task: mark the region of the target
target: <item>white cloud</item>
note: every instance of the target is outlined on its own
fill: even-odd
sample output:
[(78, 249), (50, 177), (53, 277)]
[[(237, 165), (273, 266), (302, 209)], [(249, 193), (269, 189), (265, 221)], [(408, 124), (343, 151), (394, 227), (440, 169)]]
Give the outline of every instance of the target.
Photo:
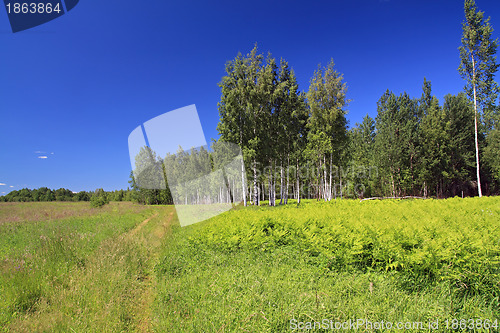
[(33, 153), (38, 154), (45, 154), (45, 152), (43, 151), (36, 151)]
[(14, 188), (14, 186), (9, 186), (10, 188)]
[(5, 186), (7, 184), (3, 183), (0, 183), (0, 186)]
[(46, 159), (49, 157), (45, 156), (39, 156), (37, 158), (42, 159)]
[(0, 193), (5, 194), (7, 192), (2, 192)]

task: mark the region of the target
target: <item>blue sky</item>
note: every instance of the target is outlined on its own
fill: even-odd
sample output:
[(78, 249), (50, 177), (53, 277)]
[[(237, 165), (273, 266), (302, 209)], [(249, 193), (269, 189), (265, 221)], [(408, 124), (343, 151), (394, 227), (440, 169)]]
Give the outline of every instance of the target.
[[(458, 72), (463, 2), (459, 0), (380, 0), (280, 1), (221, 1), (216, 3), (205, 1), (110, 1), (82, 0), (72, 11), (53, 21), (26, 31), (12, 34), (5, 9), (0, 9), (0, 40), (2, 53), (0, 57), (0, 193), (22, 188), (63, 187), (76, 191), (103, 188), (107, 190), (126, 188), (131, 167), (128, 152), (128, 136), (137, 126), (168, 111), (192, 104), (196, 105), (207, 141), (217, 136), (219, 89), (217, 85), (224, 74), (224, 64), (239, 52), (248, 53), (256, 42), (262, 52), (271, 51), (276, 58), (284, 57), (296, 72), (301, 90), (307, 90), (310, 78), (319, 63), (326, 64), (332, 57), (348, 85), (350, 100), (348, 117), (351, 127), (366, 114), (376, 116), (376, 102), (387, 88), (399, 93), (406, 91), (415, 97), (420, 96), (424, 76), (432, 82), (434, 94), (441, 100), (445, 94), (461, 92), (463, 84)], [(496, 0), (477, 0), (478, 7), (490, 16), (495, 38), (500, 36), (500, 2)]]

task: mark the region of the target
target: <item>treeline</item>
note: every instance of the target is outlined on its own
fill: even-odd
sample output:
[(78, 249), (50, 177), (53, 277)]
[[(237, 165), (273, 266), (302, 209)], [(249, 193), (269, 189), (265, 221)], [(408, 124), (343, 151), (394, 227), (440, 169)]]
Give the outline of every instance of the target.
[[(347, 87), (342, 74), (336, 71), (333, 60), (323, 69), (320, 65), (311, 79), (308, 92), (300, 92), (294, 72), (285, 60), (276, 61), (271, 55), (265, 57), (255, 48), (245, 56), (240, 55), (226, 64), (226, 75), (219, 84), (221, 88), (221, 100), (218, 105), (220, 117), (218, 128), (220, 139), (213, 142), (210, 150), (203, 148), (184, 151), (180, 146), (177, 154), (161, 157), (145, 146), (136, 157), (136, 175), (141, 174), (140, 181), (131, 176), (132, 199), (147, 204), (190, 204), (223, 203), (234, 201), (256, 204), (266, 200), (269, 205), (286, 204), (289, 199), (311, 198), (329, 200), (339, 197), (358, 198), (373, 196), (415, 196), (443, 198), (453, 196), (473, 196), (478, 194), (475, 148), (475, 111), (469, 96), (464, 93), (446, 95), (442, 104), (432, 93), (431, 83), (424, 78), (421, 96), (412, 98), (407, 92), (397, 95), (388, 89), (376, 103), (377, 113), (375, 118), (366, 115), (361, 123), (349, 129), (346, 117), (348, 101), (346, 97)], [(500, 121), (498, 105), (490, 105), (481, 115), (478, 127), (478, 143), (481, 163), (480, 174), (484, 194), (499, 194), (500, 185)], [(209, 176), (234, 159), (234, 151), (225, 155), (216, 147), (224, 147), (223, 143), (233, 143), (242, 148), (244, 169), (234, 166), (226, 171), (225, 186), (219, 186), (220, 180)], [(246, 173), (244, 177), (237, 177), (236, 173)]]
[[(300, 92), (294, 73), (285, 60), (276, 61), (270, 54), (266, 58), (255, 48), (245, 56), (240, 55), (226, 64), (226, 75), (219, 84), (222, 92), (219, 107), (220, 121), (218, 127), (220, 140), (239, 144), (242, 148), (249, 182), (244, 199), (257, 204), (262, 200), (269, 200), (270, 205), (286, 203), (288, 198), (314, 198), (328, 200), (338, 197), (397, 196), (449, 197), (477, 195), (478, 186), (475, 174), (474, 107), (465, 93), (445, 96), (442, 105), (432, 93), (431, 83), (424, 78), (422, 95), (414, 99), (405, 92), (398, 96), (388, 89), (377, 102), (377, 116), (373, 119), (367, 115), (362, 123), (349, 130), (346, 118), (348, 100), (346, 96), (347, 87), (342, 75), (336, 71), (333, 60), (324, 68), (318, 67), (311, 79), (308, 92)], [(499, 193), (500, 122), (498, 105), (490, 105), (487, 110), (488, 117), (480, 117), (478, 136), (479, 154), (482, 162), (480, 171), (483, 194)]]
[[(149, 177), (141, 177), (138, 180), (134, 175), (134, 171), (131, 171), (129, 183), (131, 188), (130, 193), (130, 197), (131, 201), (149, 205), (158, 205), (162, 204), (167, 205), (173, 204), (173, 200), (168, 186), (165, 181), (166, 177), (164, 173), (165, 168), (162, 162), (158, 158), (154, 152), (147, 147), (144, 147), (136, 158), (138, 160), (145, 158), (149, 159), (148, 163), (152, 163), (155, 168), (158, 167), (161, 173), (160, 179), (156, 175), (149, 178), (149, 179), (154, 181), (158, 180), (159, 184), (155, 184), (155, 186), (145, 186), (145, 184), (140, 182), (141, 178), (147, 178)], [(155, 154), (150, 160), (149, 154)]]
[(205, 147), (192, 148), (186, 151), (180, 146), (175, 154), (168, 154), (163, 158), (150, 148), (146, 146), (141, 148), (139, 152), (135, 157), (135, 167), (130, 177), (130, 183), (132, 190), (132, 196), (136, 201), (148, 204), (180, 204), (184, 205), (191, 204), (223, 204), (235, 202), (242, 198), (242, 184), (241, 179), (242, 162), (241, 151), (238, 145), (213, 140), (209, 150)]
[(248, 178), (252, 184), (245, 187), (247, 194), (242, 197), (246, 204), (247, 198), (257, 205), (260, 200), (269, 200), (269, 205), (275, 205), (277, 196), (283, 204), (291, 196), (298, 200), (302, 197), (330, 200), (335, 197), (400, 196), (447, 197), (498, 194), (500, 189), (500, 109), (498, 101), (499, 86), (493, 79), (499, 67), (496, 63), (497, 40), (492, 39), (493, 30), (489, 22), (477, 8), (473, 0), (465, 0), (463, 30), (459, 72), (465, 83), (464, 93), (445, 96), (442, 105), (432, 93), (431, 83), (424, 78), (422, 96), (412, 98), (405, 92), (399, 95), (387, 90), (377, 102), (377, 114), (374, 120), (367, 115), (362, 123), (349, 130), (346, 118), (348, 101), (346, 97), (347, 87), (342, 74), (336, 71), (333, 60), (323, 69), (320, 65), (311, 77), (308, 91), (300, 92), (293, 70), (283, 58), (278, 62), (269, 53), (266, 58), (255, 48), (245, 56), (240, 54), (226, 65), (226, 74), (220, 83), (221, 99), (218, 105), (220, 117), (218, 128), (222, 141), (236, 143), (242, 147)]
[[(475, 176), (474, 131), (474, 109), (464, 93), (456, 95), (445, 95), (443, 105), (431, 93), (431, 84), (424, 79), (422, 96), (418, 99), (412, 98), (405, 93), (398, 96), (388, 90), (377, 103), (378, 114), (374, 120), (367, 115), (363, 121), (350, 131), (350, 141), (349, 150), (351, 157), (349, 164), (352, 168), (362, 165), (375, 165), (379, 173), (368, 177), (352, 180), (363, 184), (367, 195), (382, 196), (397, 196), (414, 195), (428, 197), (472, 196), (478, 193), (477, 182)], [(496, 126), (490, 133), (483, 129), (480, 133), (479, 141), (482, 164), (481, 169), (483, 193), (488, 194), (498, 193), (498, 182), (500, 178), (495, 173), (495, 159), (500, 147), (487, 140), (488, 135), (496, 135), (500, 127)]]
[(125, 190), (109, 191), (105, 191), (102, 189), (98, 189), (95, 191), (82, 191), (75, 193), (71, 190), (62, 188), (55, 190), (50, 189), (46, 187), (31, 190), (27, 188), (12, 191), (5, 195), (0, 197), (0, 202), (39, 202), (62, 201), (71, 201), (75, 202), (82, 201), (91, 201), (93, 197), (102, 197), (109, 201), (134, 201), (134, 192), (129, 189)]

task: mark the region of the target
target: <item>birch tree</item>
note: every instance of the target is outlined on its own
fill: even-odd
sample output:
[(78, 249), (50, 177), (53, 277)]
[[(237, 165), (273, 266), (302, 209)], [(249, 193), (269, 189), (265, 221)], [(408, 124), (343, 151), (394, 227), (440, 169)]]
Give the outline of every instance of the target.
[[(257, 122), (259, 118), (257, 107), (256, 89), (257, 77), (262, 61), (262, 55), (257, 53), (257, 47), (255, 47), (245, 58), (240, 54), (232, 61), (226, 63), (226, 75), (219, 84), (221, 91), (221, 99), (218, 105), (220, 120), (217, 128), (223, 141), (235, 143), (239, 144), (243, 151), (244, 157), (248, 158), (249, 148), (249, 142), (254, 138), (258, 137), (257, 129), (259, 128)], [(244, 165), (242, 163), (242, 178), (243, 200), (245, 207), (247, 204), (247, 200)], [(250, 147), (255, 151), (258, 147)], [(255, 140), (251, 142), (255, 144)]]
[[(325, 69), (318, 66), (311, 80), (309, 89), (307, 93), (307, 99), (310, 109), (310, 116), (308, 120), (309, 134), (313, 139), (316, 151), (320, 147), (329, 149), (320, 157), (324, 160), (318, 164), (322, 170), (322, 178), (321, 182), (323, 190), (322, 194), (325, 200), (331, 200), (332, 196), (332, 176), (334, 164), (338, 167), (340, 158), (347, 142), (347, 121), (345, 116), (347, 112), (345, 108), (349, 102), (346, 97), (347, 85), (343, 81), (343, 75), (336, 71), (333, 59), (330, 62)], [(324, 143), (318, 144), (322, 141), (320, 133), (324, 133), (329, 140), (329, 144)]]
[(469, 98), (473, 101), (474, 109), (474, 122), (476, 166), (476, 171), (478, 194), (480, 198), (482, 194), (480, 172), (479, 147), (478, 138), (478, 117), (486, 107), (493, 105), (498, 92), (498, 86), (494, 80), (494, 76), (499, 66), (496, 62), (496, 52), (498, 41), (492, 39), (492, 34), (493, 30), (489, 22), (490, 18), (484, 19), (484, 12), (479, 11), (474, 0), (465, 0), (464, 4), (465, 20), (462, 25), (463, 30), (462, 39), (462, 44), (459, 48), (460, 52), (461, 63), (459, 67), (459, 71), (463, 79), (467, 81), (465, 90)]

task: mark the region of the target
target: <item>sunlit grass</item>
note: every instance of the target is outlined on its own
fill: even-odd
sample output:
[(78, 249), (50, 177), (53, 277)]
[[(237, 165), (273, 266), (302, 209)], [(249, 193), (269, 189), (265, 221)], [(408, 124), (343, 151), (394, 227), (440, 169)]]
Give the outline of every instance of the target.
[[(94, 331), (122, 331), (139, 325), (138, 315), (143, 311), (137, 302), (145, 288), (145, 280), (152, 268), (150, 246), (141, 240), (145, 237), (138, 233), (133, 237), (127, 237), (129, 231), (155, 212), (152, 208), (125, 203), (112, 205), (91, 216), (73, 217), (59, 220), (5, 223), (0, 228), (0, 243), (4, 249), (0, 263), (0, 327), (7, 331), (25, 331), (67, 332), (74, 330), (81, 332)], [(164, 216), (152, 222), (155, 226), (162, 225)]]
[(132, 209), (138, 211), (144, 208), (129, 202), (113, 202), (101, 208), (92, 208), (88, 202), (22, 202), (24, 203), (10, 202), (6, 203), (0, 202), (0, 225), (4, 223), (15, 222), (38, 221), (48, 221), (80, 216), (87, 216), (120, 210), (121, 212)]
[(500, 317), (500, 283), (498, 266), (500, 250), (500, 198), (456, 199), (447, 200), (407, 201), (397, 200), (365, 202), (354, 200), (339, 200), (330, 203), (306, 201), (299, 206), (238, 208), (205, 222), (182, 228), (176, 228), (156, 269), (159, 281), (156, 311), (158, 331), (193, 332), (212, 331), (283, 332), (291, 330), (291, 319), (306, 322), (326, 319), (340, 322), (348, 320), (432, 322), (455, 318), (496, 319)]
[[(350, 320), (432, 322), (455, 318), (495, 319), (500, 317), (499, 290), (500, 198), (447, 199), (445, 200), (360, 202), (356, 200), (339, 200), (329, 203), (310, 200), (278, 207), (238, 207), (204, 222), (180, 228), (173, 206), (142, 206), (129, 203), (114, 203), (92, 211), (78, 203), (47, 203), (36, 207), (29, 203), (12, 205), (14, 211), (24, 211), (23, 219), (7, 221), (0, 225), (0, 332), (229, 332), (282, 332), (291, 330), (291, 319), (309, 323), (326, 319), (339, 322)], [(35, 221), (29, 218), (46, 211), (52, 214), (50, 218)], [(16, 216), (12, 211), (3, 216)]]

